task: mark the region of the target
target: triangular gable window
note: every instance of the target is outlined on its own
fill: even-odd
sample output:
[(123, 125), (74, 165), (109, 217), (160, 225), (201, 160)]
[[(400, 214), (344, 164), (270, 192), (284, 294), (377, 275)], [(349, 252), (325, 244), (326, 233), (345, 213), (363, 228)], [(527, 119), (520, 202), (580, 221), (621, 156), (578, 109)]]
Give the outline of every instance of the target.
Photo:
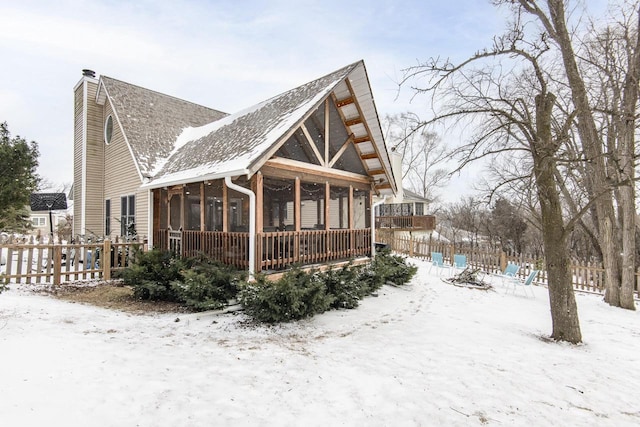
[(280, 157), (312, 164), (330, 167), (363, 175), (367, 174), (361, 159), (349, 138), (347, 131), (338, 111), (333, 102), (328, 101), (329, 117), (329, 150), (325, 153), (325, 113), (326, 103), (321, 104), (296, 132), (282, 145), (275, 155)]

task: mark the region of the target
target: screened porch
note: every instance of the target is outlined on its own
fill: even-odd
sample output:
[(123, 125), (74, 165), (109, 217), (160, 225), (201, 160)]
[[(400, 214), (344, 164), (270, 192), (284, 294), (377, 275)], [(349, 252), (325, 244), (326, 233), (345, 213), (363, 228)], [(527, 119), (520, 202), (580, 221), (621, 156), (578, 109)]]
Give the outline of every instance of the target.
[[(257, 173), (250, 179), (236, 178), (230, 187), (221, 179), (157, 189), (153, 189), (153, 246), (187, 256), (202, 254), (241, 269), (249, 269), (251, 247), (255, 249), (254, 270), (265, 272), (283, 270), (296, 264), (305, 265), (321, 264), (371, 255), (371, 192), (364, 180), (355, 179), (351, 181), (334, 177), (309, 174), (298, 174), (294, 171), (270, 167), (271, 175)], [(231, 187), (238, 186), (255, 194), (255, 243), (250, 245), (250, 196)]]

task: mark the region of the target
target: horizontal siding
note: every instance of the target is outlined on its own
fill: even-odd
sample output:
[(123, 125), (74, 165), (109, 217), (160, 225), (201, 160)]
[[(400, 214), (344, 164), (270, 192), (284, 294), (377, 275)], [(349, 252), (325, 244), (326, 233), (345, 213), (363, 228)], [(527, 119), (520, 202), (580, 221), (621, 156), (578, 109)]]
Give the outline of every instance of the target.
[[(105, 153), (104, 172), (105, 180), (104, 199), (111, 199), (111, 212), (112, 236), (120, 236), (120, 226), (121, 196), (136, 195), (136, 231), (141, 239), (147, 237), (148, 231), (148, 191), (139, 189), (141, 182), (139, 175), (123, 135), (114, 115), (113, 114), (114, 125), (111, 143), (105, 146)], [(107, 102), (104, 108), (104, 120), (112, 113), (111, 104)]]
[(101, 237), (104, 233), (104, 215), (103, 210), (104, 196), (104, 164), (103, 113), (103, 107), (95, 102), (97, 87), (96, 83), (88, 83), (88, 89), (86, 159), (86, 218), (86, 234), (94, 234)]
[(80, 84), (76, 89), (74, 93), (74, 208), (73, 235), (79, 234), (81, 229), (82, 185), (82, 154), (83, 132), (83, 93), (84, 85)]

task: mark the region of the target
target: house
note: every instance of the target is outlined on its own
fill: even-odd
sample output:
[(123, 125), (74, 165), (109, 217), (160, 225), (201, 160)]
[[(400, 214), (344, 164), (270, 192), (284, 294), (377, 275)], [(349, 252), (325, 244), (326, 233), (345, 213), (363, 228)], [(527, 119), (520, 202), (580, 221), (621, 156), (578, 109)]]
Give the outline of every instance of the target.
[(252, 272), (283, 269), (293, 264), (315, 264), (371, 255), (374, 235), (373, 196), (394, 195), (397, 188), (364, 63), (360, 61), (231, 115), (105, 76), (96, 79), (94, 71), (86, 70), (75, 88), (74, 179), (74, 234), (130, 237), (133, 232), (153, 247), (169, 249), (188, 256), (203, 252), (209, 256)]
[[(383, 202), (377, 205), (375, 209), (375, 227), (382, 230), (389, 231), (396, 235), (404, 236), (409, 235), (429, 235), (435, 230), (436, 220), (435, 216), (426, 214), (426, 209), (430, 201), (426, 198), (410, 190), (398, 185), (396, 193), (393, 197), (386, 197)], [(402, 158), (400, 154), (393, 152), (391, 156), (392, 167), (395, 176), (399, 179), (402, 175)]]

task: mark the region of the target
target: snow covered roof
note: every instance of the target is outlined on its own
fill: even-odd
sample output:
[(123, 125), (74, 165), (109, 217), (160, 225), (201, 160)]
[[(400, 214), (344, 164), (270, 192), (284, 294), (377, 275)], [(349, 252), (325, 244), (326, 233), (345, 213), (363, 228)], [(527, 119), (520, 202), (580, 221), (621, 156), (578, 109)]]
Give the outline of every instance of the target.
[(203, 125), (219, 119), (228, 114), (222, 112), (105, 76), (101, 76), (98, 88), (97, 97), (97, 102), (103, 105), (107, 97), (113, 107), (116, 118), (121, 125), (127, 142), (142, 176), (151, 176), (158, 163), (165, 160), (168, 155), (173, 151), (177, 138), (185, 127)]
[(353, 135), (361, 155), (368, 155), (363, 162), (374, 183), (395, 192), (395, 182), (363, 60), (359, 61), (231, 115), (194, 104), (107, 77), (101, 77), (97, 100), (102, 104), (107, 96), (113, 105), (141, 174), (146, 179), (145, 188), (155, 188), (229, 176), (252, 175), (268, 160), (298, 126), (327, 98), (333, 95), (336, 100), (350, 100), (340, 107), (348, 132)]

